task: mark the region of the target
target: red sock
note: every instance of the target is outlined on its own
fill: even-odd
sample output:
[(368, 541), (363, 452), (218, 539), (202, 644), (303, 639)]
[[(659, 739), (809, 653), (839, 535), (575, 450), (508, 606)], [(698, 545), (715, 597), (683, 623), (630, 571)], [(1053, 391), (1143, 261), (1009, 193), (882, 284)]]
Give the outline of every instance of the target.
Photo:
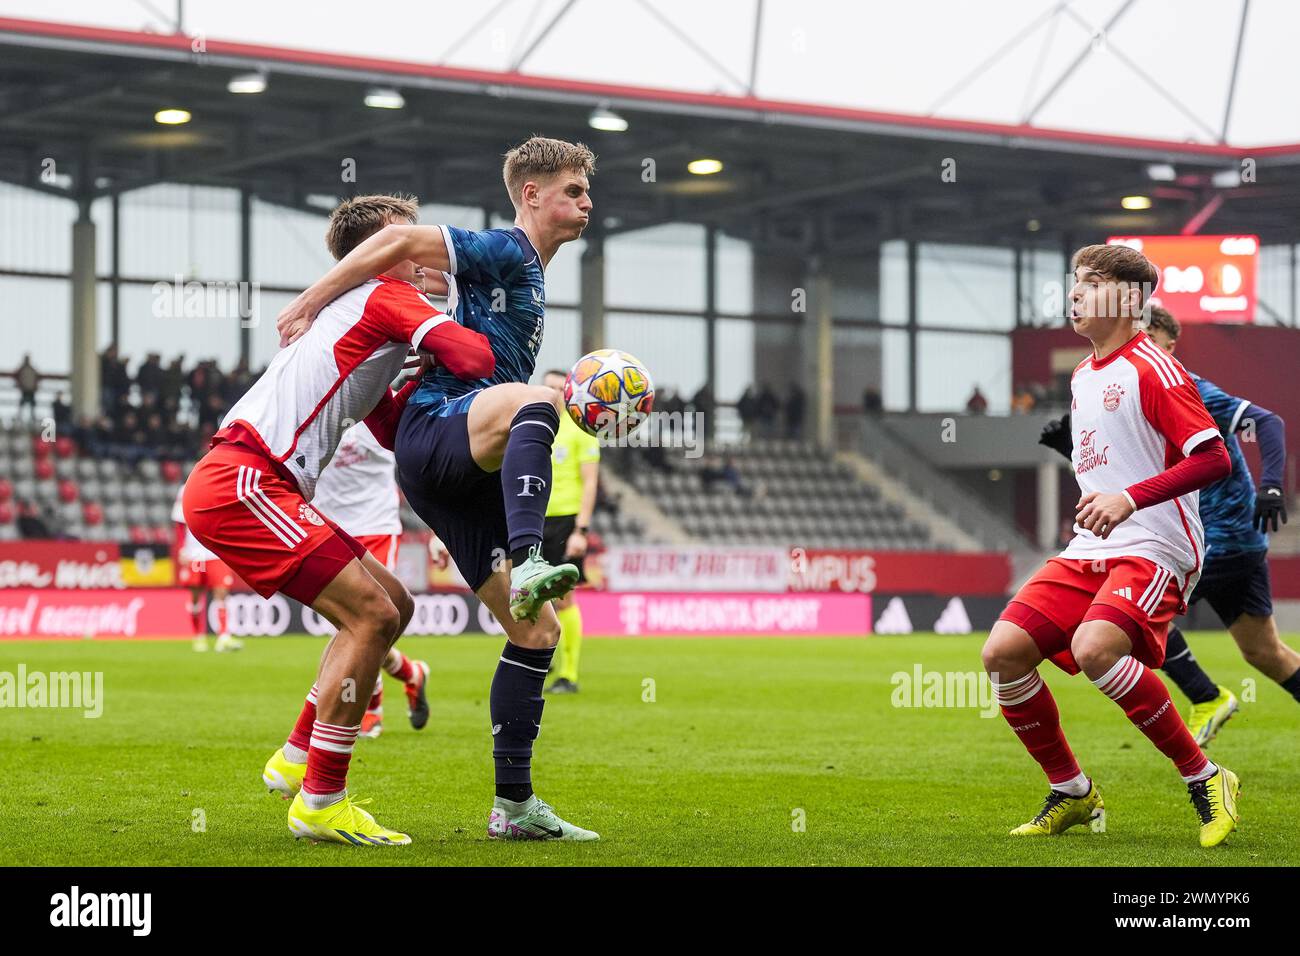
[(1130, 655), (1126, 655), (1101, 677), (1093, 682), (1101, 691), (1121, 706), (1129, 718), (1152, 742), (1160, 751), (1172, 760), (1185, 780), (1203, 777), (1210, 764), (1173, 705), (1167, 688), (1159, 677)]
[(367, 707), (367, 712), (375, 712), (379, 711), (382, 705), (383, 691), (382, 677), (378, 677), (375, 686), (374, 691)]
[(1062, 732), (1058, 709), (1050, 692), (1035, 669), (1020, 679), (1007, 683), (993, 683), (995, 695), (1001, 707), (1001, 712), (1032, 757), (1040, 764), (1053, 785), (1064, 783), (1080, 776), (1082, 772)]
[(226, 603), (224, 599), (215, 602), (216, 608), (218, 631), (219, 635), (223, 637), (228, 636), (228, 631), (227, 622), (228, 624)]
[(192, 601), (187, 605), (187, 609), (191, 617), (194, 637), (200, 637), (205, 636), (203, 617), (203, 605), (197, 601)]
[(304, 794), (320, 795), (341, 793), (346, 790), (346, 778), (351, 755), (360, 729), (359, 725), (346, 727), (324, 723), (318, 720), (313, 725), (305, 774), (302, 787)]
[(406, 683), (410, 683), (416, 675), (416, 670), (411, 660), (404, 655), (401, 651), (394, 649), (391, 653), (397, 656), (397, 664), (390, 664), (390, 658), (386, 658), (384, 668), (390, 675)]
[(305, 753), (309, 751), (311, 736), (316, 717), (316, 710), (317, 688), (314, 684), (307, 696), (302, 710), (288, 739), (287, 744)]

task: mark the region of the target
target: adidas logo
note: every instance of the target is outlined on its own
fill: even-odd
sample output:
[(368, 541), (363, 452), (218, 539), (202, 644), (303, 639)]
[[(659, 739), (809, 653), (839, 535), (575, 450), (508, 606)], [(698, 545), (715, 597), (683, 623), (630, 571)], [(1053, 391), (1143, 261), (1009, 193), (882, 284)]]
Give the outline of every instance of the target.
[(874, 631), (878, 634), (913, 634), (913, 626), (905, 606), (900, 598), (896, 596), (890, 599), (875, 625)]
[(960, 598), (954, 596), (947, 604), (934, 625), (933, 630), (940, 634), (971, 634), (972, 626), (966, 610)]
[(1132, 600), (1131, 587), (1125, 587), (1113, 590), (1113, 594), (1120, 596), (1131, 602)]

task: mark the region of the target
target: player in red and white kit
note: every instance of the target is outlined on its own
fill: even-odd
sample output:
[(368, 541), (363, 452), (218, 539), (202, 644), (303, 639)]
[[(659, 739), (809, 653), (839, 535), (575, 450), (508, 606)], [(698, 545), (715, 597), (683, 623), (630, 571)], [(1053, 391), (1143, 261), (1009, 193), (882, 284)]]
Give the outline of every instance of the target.
[[(234, 582), (234, 575), (230, 568), (213, 553), (198, 542), (186, 525), (182, 506), (183, 486), (178, 489), (172, 512), (175, 535), (173, 550), (176, 583), (191, 590), (191, 599), (188, 608), (193, 623), (193, 650), (205, 653), (208, 649), (205, 617), (209, 606), (216, 611), (218, 635), (214, 643), (214, 651), (221, 652), (242, 650), (244, 644), (230, 635), (226, 601)], [(205, 591), (208, 596), (208, 602), (202, 600)]]
[[(363, 422), (350, 428), (343, 435), (333, 457), (319, 478), (313, 504), (353, 537), (390, 571), (395, 571), (398, 545), (402, 531), (394, 452), (382, 446)], [(427, 724), (429, 712), (425, 691), (429, 667), (425, 661), (409, 659), (395, 644), (384, 659), (383, 670), (403, 683), (408, 703), (408, 716), (413, 728), (420, 731)], [(382, 733), (383, 680), (381, 675), (376, 678), (373, 694), (362, 718), (360, 736), (377, 739)]]
[[(333, 299), (307, 333), (277, 354), (265, 372), (228, 413), (208, 452), (191, 474), (184, 491), (184, 513), (192, 533), (264, 597), (278, 591), (309, 606), (339, 629), (323, 653), (316, 683), (286, 744), (268, 760), (262, 778), (272, 790), (293, 797), (287, 821), (295, 836), (359, 846), (409, 844), (410, 836), (384, 828), (348, 798), (345, 778), (368, 695), (384, 657), (414, 612), (412, 598), (400, 581), (351, 536), (311, 507), (318, 477), (333, 455), (345, 424), (363, 420), (390, 445), (409, 388), (394, 397), (389, 386), (403, 366), (410, 347), (430, 354), (456, 376), (472, 380), (492, 373), (495, 365), (489, 341), (437, 312), (423, 296), (424, 278), (421, 267), (407, 261)], [(419, 208), (412, 197), (366, 196), (346, 200), (331, 214), (326, 241), (336, 259), (390, 222), (414, 223)]]
[(1074, 256), (1071, 322), (1077, 332), (1092, 341), (1093, 355), (1077, 367), (1072, 378), (1073, 464), (1081, 491), (1072, 542), (1018, 590), (983, 647), (983, 660), (1005, 719), (1047, 775), (1052, 790), (1033, 820), (1011, 831), (1011, 835), (1055, 835), (1081, 822), (1104, 826), (1104, 808), (1098, 787), (1079, 767), (1064, 736), (1056, 704), (1036, 668), (1046, 657), (1071, 674), (1083, 671), (1178, 768), (1199, 817), (1201, 846), (1217, 846), (1236, 828), (1238, 781), (1234, 773), (1209, 761), (1186, 728), (1155, 669), (1163, 663), (1167, 628), (1196, 584), (1204, 557), (1203, 531), (1198, 514), (1198, 490), (1229, 474), (1231, 466), (1223, 441), (1190, 376), (1176, 360), (1152, 344), (1141, 323), (1142, 309), (1159, 276), (1155, 266), (1138, 251), (1119, 245), (1084, 246)]

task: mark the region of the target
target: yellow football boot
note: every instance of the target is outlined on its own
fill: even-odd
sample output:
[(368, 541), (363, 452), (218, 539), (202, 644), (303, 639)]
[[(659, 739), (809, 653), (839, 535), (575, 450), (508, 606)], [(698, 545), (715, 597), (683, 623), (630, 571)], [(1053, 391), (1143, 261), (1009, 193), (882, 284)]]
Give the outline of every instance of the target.
[(1216, 699), (1205, 703), (1194, 705), (1187, 719), (1187, 727), (1199, 746), (1206, 747), (1228, 720), (1236, 713), (1239, 708), (1237, 699), (1229, 689), (1220, 685), (1218, 689), (1220, 693)]
[(1032, 820), (1010, 831), (1010, 836), (1044, 836), (1059, 835), (1071, 827), (1087, 823), (1094, 832), (1105, 832), (1105, 810), (1101, 795), (1095, 784), (1090, 781), (1090, 790), (1084, 797), (1074, 797), (1053, 788), (1049, 793), (1042, 808)]
[(306, 769), (306, 763), (292, 763), (285, 757), (283, 747), (274, 752), (265, 765), (262, 778), (270, 793), (279, 793), (283, 799), (292, 799), (301, 788)]
[(1220, 766), (1215, 774), (1207, 780), (1189, 784), (1188, 789), (1191, 801), (1201, 821), (1199, 838), (1201, 847), (1212, 847), (1222, 843), (1236, 827), (1240, 816), (1237, 800), (1240, 789), (1240, 782), (1237, 776), (1226, 768)]
[(388, 829), (377, 823), (370, 813), (360, 808), (361, 804), (369, 803), (369, 799), (353, 801), (345, 795), (342, 800), (320, 810), (313, 810), (307, 806), (300, 792), (294, 799), (288, 812), (288, 825), (295, 838), (305, 838), (315, 842), (333, 842), (356, 846), (391, 846), (406, 845), (412, 842), (409, 835)]

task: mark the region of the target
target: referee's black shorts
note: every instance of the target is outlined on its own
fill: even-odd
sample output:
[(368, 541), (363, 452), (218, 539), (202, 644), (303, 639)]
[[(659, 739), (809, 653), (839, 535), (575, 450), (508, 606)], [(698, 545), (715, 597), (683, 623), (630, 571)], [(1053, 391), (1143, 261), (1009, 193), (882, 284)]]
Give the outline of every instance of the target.
[(576, 515), (561, 515), (559, 516), (547, 516), (544, 523), (542, 547), (542, 555), (552, 566), (570, 562), (579, 569), (579, 584), (586, 581), (584, 564), (585, 556), (566, 557), (565, 553), (568, 538), (576, 528)]

